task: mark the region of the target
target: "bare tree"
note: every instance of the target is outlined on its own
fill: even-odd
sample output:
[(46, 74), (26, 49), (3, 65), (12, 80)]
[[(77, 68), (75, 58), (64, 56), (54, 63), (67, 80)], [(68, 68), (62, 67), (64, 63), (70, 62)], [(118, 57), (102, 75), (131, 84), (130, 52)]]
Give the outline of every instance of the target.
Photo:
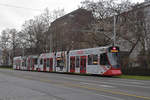
[(116, 0), (100, 0), (96, 1), (86, 0), (82, 2), (81, 3), (81, 7), (90, 11), (92, 11), (92, 12), (96, 19), (100, 20), (100, 21), (112, 16), (117, 15), (126, 11), (130, 10), (134, 4), (132, 3), (128, 0), (123, 0), (119, 3), (116, 2)]
[(1, 34), (1, 49), (8, 49), (9, 47), (9, 37), (10, 39), (9, 33), (9, 29), (6, 29), (2, 31)]
[(127, 50), (128, 52), (128, 57), (130, 57), (132, 53), (133, 54), (132, 58), (136, 56), (136, 59), (139, 53), (142, 53), (143, 58), (141, 59), (144, 59), (143, 64), (146, 64), (143, 66), (148, 66), (149, 63), (147, 63), (149, 60), (147, 56), (150, 45), (150, 34), (149, 26), (150, 20), (148, 16), (149, 12), (149, 7), (144, 7), (144, 5), (134, 4), (133, 4), (128, 0), (122, 1), (119, 3), (115, 3), (114, 0), (108, 0), (106, 1), (100, 0), (96, 2), (88, 0), (84, 0), (86, 1), (82, 2), (82, 7), (87, 9), (93, 12), (93, 16), (94, 15), (96, 19), (91, 26), (90, 24), (89, 27), (90, 30), (88, 30), (89, 35), (92, 41), (87, 41), (90, 43), (97, 44), (98, 46), (105, 45), (112, 43), (113, 35), (113, 17), (115, 14), (116, 18), (116, 31), (117, 35), (116, 36), (117, 44), (124, 48), (124, 49), (121, 50)]
[(8, 33), (8, 30), (10, 29), (6, 29), (2, 31), (1, 34), (1, 35), (0, 39), (1, 37), (0, 41), (0, 45), (2, 52), (2, 58), (3, 62), (1, 63), (5, 64), (8, 64), (8, 61), (9, 57), (8, 59), (9, 51), (9, 46), (10, 48), (9, 41), (9, 37), (10, 37)]
[[(109, 0), (103, 1), (105, 0), (100, 0), (95, 2), (95, 1), (86, 0), (80, 3), (83, 5), (81, 7), (93, 12), (91, 13), (95, 16), (95, 20), (91, 25), (90, 24), (87, 32), (89, 36), (87, 37), (90, 37), (90, 41), (86, 41), (90, 44), (96, 44), (98, 46), (110, 45), (111, 44), (114, 37), (113, 36), (113, 25), (114, 21), (113, 20), (113, 16), (116, 16), (116, 21), (118, 29), (119, 29), (120, 25), (120, 22), (118, 25), (118, 18), (120, 14), (131, 9), (134, 4), (132, 4), (129, 0), (121, 1), (120, 3), (116, 3), (115, 0)], [(119, 34), (117, 31), (117, 36), (118, 38)]]
[(21, 35), (23, 39), (21, 39), (29, 45), (25, 45), (27, 46), (27, 48), (33, 49), (31, 53), (33, 54), (34, 53), (39, 54), (43, 52), (49, 52), (50, 48), (50, 33), (49, 28), (51, 24), (52, 21), (56, 18), (61, 16), (64, 10), (55, 10), (52, 12), (51, 12), (46, 8), (44, 12), (38, 16), (35, 16), (34, 19), (31, 19), (27, 21), (23, 24), (22, 29), (20, 33), (20, 37)]
[(13, 61), (12, 59), (15, 55), (16, 49), (19, 45), (18, 46), (19, 42), (18, 33), (16, 29), (6, 29), (2, 31), (1, 40), (1, 48), (3, 52), (4, 63), (6, 64), (7, 61), (5, 61), (9, 59), (10, 62), (10, 60)]
[(18, 33), (16, 29), (11, 29), (9, 30), (10, 38), (10, 46), (12, 50), (12, 54), (13, 52), (12, 56), (13, 58), (16, 54), (16, 48), (19, 47), (19, 43), (20, 41), (19, 40)]

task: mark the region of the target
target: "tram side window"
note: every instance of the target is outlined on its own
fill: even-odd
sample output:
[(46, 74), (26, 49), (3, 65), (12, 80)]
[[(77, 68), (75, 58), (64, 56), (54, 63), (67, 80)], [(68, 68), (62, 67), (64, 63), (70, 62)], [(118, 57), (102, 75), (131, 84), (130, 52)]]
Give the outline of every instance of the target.
[(57, 60), (57, 66), (62, 67), (64, 67), (64, 60), (63, 62), (62, 58), (58, 57)]
[(97, 65), (98, 63), (98, 55), (93, 55), (93, 65)]
[(50, 67), (53, 67), (53, 59), (51, 59), (50, 62)]
[(30, 60), (30, 66), (34, 65), (33, 64), (33, 62), (31, 58)]
[(18, 66), (17, 60), (16, 62), (15, 60), (15, 65)]
[(40, 63), (42, 66), (43, 62), (43, 59), (40, 59)]
[(106, 53), (104, 53), (100, 55), (100, 65), (108, 65), (109, 64), (108, 61)]
[(18, 66), (20, 66), (21, 62), (20, 64), (20, 60), (18, 63)]
[(13, 65), (15, 65), (15, 60), (13, 60)]
[(18, 61), (16, 61), (16, 66), (18, 66)]
[(47, 57), (46, 64), (48, 68), (50, 65), (50, 61)]
[(18, 64), (19, 68), (21, 66), (21, 62), (19, 60)]
[(16, 60), (15, 65), (18, 66), (18, 62)]
[(56, 61), (57, 59), (57, 67), (60, 66), (61, 61), (59, 60), (62, 58), (58, 57), (57, 57)]
[(25, 62), (23, 60), (22, 65), (23, 66), (25, 66)]
[(92, 55), (88, 55), (88, 65), (92, 65)]
[(26, 67), (26, 60), (24, 60), (24, 67)]
[(81, 66), (79, 64), (79, 56), (76, 56), (76, 67), (77, 67)]
[(19, 62), (17, 60), (17, 66), (19, 66)]
[(18, 65), (19, 67), (21, 64), (19, 60)]
[(38, 63), (38, 59), (36, 57), (34, 60), (34, 64), (37, 65)]
[(73, 60), (74, 59), (70, 58), (70, 67), (72, 70), (73, 66), (72, 67), (73, 64)]
[(96, 55), (88, 55), (88, 65), (97, 65), (98, 63), (98, 56)]

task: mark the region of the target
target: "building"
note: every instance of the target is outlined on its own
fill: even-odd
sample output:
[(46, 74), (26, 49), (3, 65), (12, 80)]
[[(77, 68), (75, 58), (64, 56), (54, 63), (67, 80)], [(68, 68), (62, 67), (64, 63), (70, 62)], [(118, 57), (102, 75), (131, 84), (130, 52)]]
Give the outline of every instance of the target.
[(58, 51), (74, 49), (88, 48), (89, 47), (86, 43), (86, 33), (83, 33), (82, 30), (84, 30), (87, 26), (91, 24), (94, 19), (91, 12), (80, 8), (76, 10), (57, 19), (53, 22), (52, 23), (50, 27), (50, 37), (51, 37), (50, 41), (51, 47), (53, 50), (54, 51)]
[[(95, 34), (95, 37), (99, 36), (99, 38), (97, 39), (99, 43), (105, 42), (104, 35), (110, 36), (111, 40), (113, 36), (113, 27), (112, 29), (113, 23), (113, 17), (110, 22), (106, 21), (109, 23), (104, 23), (103, 28), (107, 28), (106, 29), (110, 28), (109, 32), (106, 32), (106, 33), (102, 35), (98, 32), (92, 33), (84, 31), (85, 30), (91, 30), (89, 26), (95, 22), (95, 20), (91, 12), (80, 8), (76, 10), (57, 19), (53, 22), (52, 23), (49, 29), (50, 35), (50, 45), (51, 51), (59, 51), (75, 49), (89, 48), (99, 46), (95, 42), (91, 42), (93, 38), (92, 38)], [(135, 60), (131, 62), (137, 61), (137, 59), (139, 55), (144, 48), (146, 51), (150, 49), (150, 17), (149, 19), (150, 13), (150, 1), (148, 0), (144, 0), (146, 1), (142, 3), (135, 6), (132, 10), (122, 13), (118, 16), (118, 21), (116, 27), (117, 32), (118, 36), (116, 38), (116, 44), (121, 47), (121, 51), (128, 52), (133, 52), (130, 54), (130, 58)], [(95, 29), (101, 28), (101, 27), (98, 22)], [(139, 23), (143, 23), (140, 27)], [(112, 41), (107, 42), (111, 44)]]

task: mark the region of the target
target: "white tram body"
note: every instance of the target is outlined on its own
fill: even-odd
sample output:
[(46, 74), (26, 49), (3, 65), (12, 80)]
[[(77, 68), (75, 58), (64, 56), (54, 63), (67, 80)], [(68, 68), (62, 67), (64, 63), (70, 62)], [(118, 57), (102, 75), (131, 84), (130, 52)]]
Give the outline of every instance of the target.
[(69, 68), (70, 72), (80, 73), (93, 74), (103, 74), (108, 70), (110, 69), (110, 66), (106, 65), (101, 65), (100, 62), (100, 54), (102, 54), (106, 52), (107, 47), (100, 47), (98, 48), (92, 48), (88, 49), (76, 50), (70, 51), (69, 56), (70, 59), (69, 60), (70, 64), (69, 62)]
[(13, 62), (13, 69), (19, 70), (20, 68), (21, 70), (22, 62), (22, 57), (20, 56), (16, 57), (14, 57)]
[(56, 63), (55, 61), (56, 72), (67, 72), (67, 52), (65, 51), (61, 51), (63, 52), (59, 52), (55, 53), (55, 58), (54, 56)]
[(119, 61), (119, 49), (120, 48), (112, 46), (114, 47), (101, 47), (85, 49), (76, 50), (72, 50), (68, 52), (66, 51), (57, 52), (49, 53), (43, 53), (39, 55), (41, 56), (36, 56), (20, 57), (14, 57), (14, 63), (13, 68), (15, 69), (26, 70), (30, 70), (53, 72), (64, 72), (73, 73), (90, 74), (94, 74), (108, 76), (120, 75), (122, 74)]
[(38, 59), (38, 56), (36, 55), (31, 55), (27, 57), (26, 60), (26, 67), (27, 69), (25, 70), (31, 70), (32, 71), (36, 70), (36, 69), (38, 66), (38, 61), (37, 63)]
[(40, 55), (38, 61), (38, 65), (39, 65), (37, 70), (40, 71), (49, 71), (50, 72), (55, 71), (54, 68), (55, 70), (54, 65), (54, 61), (55, 63), (54, 58), (54, 53), (44, 53)]
[(21, 70), (27, 70), (27, 65), (26, 67), (27, 61), (27, 57), (25, 56), (23, 57), (21, 57), (21, 67), (20, 65)]

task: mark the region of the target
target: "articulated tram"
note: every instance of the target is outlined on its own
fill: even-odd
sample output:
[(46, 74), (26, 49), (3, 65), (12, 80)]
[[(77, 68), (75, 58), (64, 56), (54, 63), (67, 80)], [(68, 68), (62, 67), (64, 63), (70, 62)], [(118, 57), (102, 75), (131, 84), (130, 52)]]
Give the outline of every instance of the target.
[(14, 63), (13, 68), (19, 70), (37, 71), (52, 72), (66, 72), (70, 73), (89, 74), (95, 74), (105, 76), (111, 76), (120, 75), (122, 74), (121, 69), (119, 54), (119, 47), (115, 46), (110, 46), (112, 47), (101, 47), (85, 49), (67, 51), (57, 52), (47, 53), (43, 53), (39, 55), (33, 55), (21, 57), (14, 57)]

